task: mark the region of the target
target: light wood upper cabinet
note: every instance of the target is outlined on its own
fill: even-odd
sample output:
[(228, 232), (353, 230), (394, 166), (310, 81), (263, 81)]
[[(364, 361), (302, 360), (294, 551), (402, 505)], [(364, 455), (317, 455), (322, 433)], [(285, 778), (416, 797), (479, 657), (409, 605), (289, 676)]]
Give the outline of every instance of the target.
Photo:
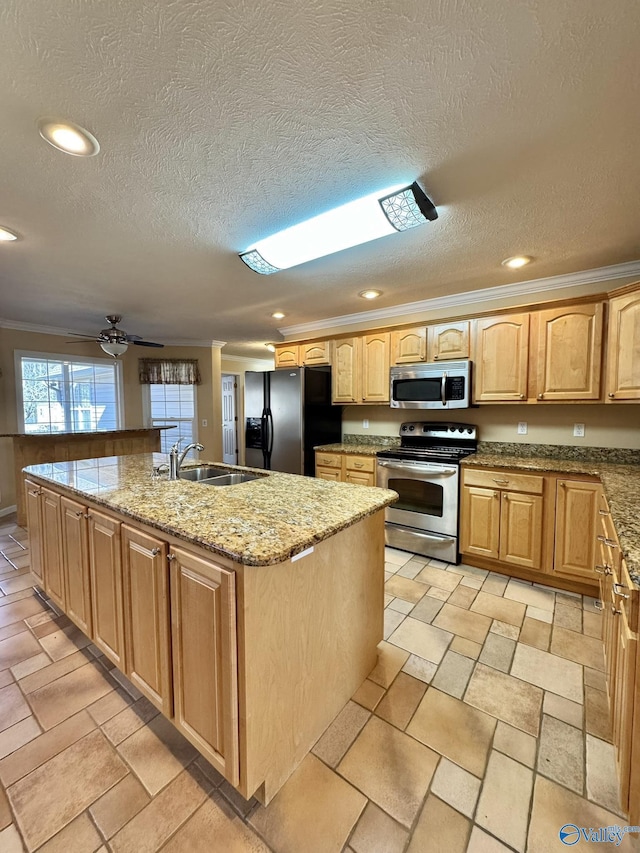
[(331, 347), (332, 341), (326, 340), (300, 345), (300, 358), (301, 364), (305, 366), (320, 365), (327, 365), (331, 364)]
[(474, 351), (475, 391), (474, 398), (476, 402), (509, 401), (526, 400), (527, 394), (529, 320), (529, 314), (513, 314), (480, 319), (475, 321), (475, 346)]
[(300, 363), (300, 348), (298, 344), (284, 344), (282, 345), (277, 345), (275, 351), (275, 367), (279, 368), (298, 367)]
[(41, 493), (42, 521), (42, 554), (43, 562), (47, 567), (45, 582), (45, 590), (53, 601), (61, 608), (65, 610), (65, 590), (63, 564), (62, 547), (61, 498), (59, 494), (43, 487)]
[(536, 395), (538, 400), (597, 400), (601, 395), (602, 335), (604, 311), (603, 302), (545, 310), (534, 314), (538, 335), (537, 368), (537, 384)]
[(332, 402), (337, 403), (354, 403), (360, 400), (360, 382), (361, 338), (354, 338), (335, 340), (332, 376)]
[(178, 547), (171, 549), (171, 603), (175, 725), (234, 786), (239, 782), (238, 726), (238, 691), (235, 574)]
[(89, 543), (91, 574), (92, 602), (92, 614), (95, 644), (121, 671), (126, 672), (123, 621), (122, 572), (120, 523), (111, 517), (92, 509), (89, 514)]
[(365, 335), (362, 339), (362, 377), (361, 382), (362, 402), (389, 402), (390, 396), (390, 332), (382, 332), (377, 334)]
[(607, 366), (607, 387), (606, 402), (630, 400), (640, 400), (640, 291), (613, 298), (609, 301), (609, 336)]
[(427, 360), (430, 362), (446, 360), (468, 359), (470, 354), (470, 321), (460, 321), (429, 326), (427, 331), (428, 339), (428, 355)]
[(87, 507), (67, 497), (61, 497), (62, 547), (63, 565), (66, 594), (66, 612), (69, 617), (87, 636), (92, 637), (92, 622), (88, 531), (87, 518)]
[(595, 547), (599, 497), (601, 489), (600, 483), (566, 479), (558, 479), (556, 487), (556, 510), (554, 572), (584, 578), (592, 581), (596, 578), (595, 567)]
[(171, 718), (173, 709), (172, 690), (169, 591), (168, 547), (165, 542), (126, 525), (122, 525), (123, 562), (123, 603), (127, 674), (136, 687), (167, 716)]
[(426, 354), (427, 331), (426, 327), (419, 327), (400, 330), (395, 330), (391, 332), (391, 364), (396, 365), (417, 363), (425, 361)]
[(26, 478), (24, 482), (26, 515), (30, 546), (30, 569), (40, 586), (44, 589), (44, 566), (42, 556), (42, 530), (41, 507), (41, 487)]

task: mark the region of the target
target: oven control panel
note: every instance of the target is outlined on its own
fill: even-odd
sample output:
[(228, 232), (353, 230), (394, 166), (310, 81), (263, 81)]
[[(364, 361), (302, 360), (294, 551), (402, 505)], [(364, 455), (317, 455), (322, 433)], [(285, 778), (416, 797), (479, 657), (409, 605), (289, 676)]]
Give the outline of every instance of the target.
[(460, 438), (476, 440), (476, 426), (462, 423), (442, 422), (414, 422), (406, 422), (401, 425), (400, 432), (400, 437), (425, 437), (435, 439), (446, 439), (451, 440)]

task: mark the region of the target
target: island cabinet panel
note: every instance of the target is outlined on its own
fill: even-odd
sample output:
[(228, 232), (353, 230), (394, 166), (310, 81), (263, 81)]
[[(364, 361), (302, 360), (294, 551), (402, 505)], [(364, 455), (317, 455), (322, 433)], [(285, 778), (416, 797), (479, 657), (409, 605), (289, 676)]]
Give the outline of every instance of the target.
[(70, 619), (89, 637), (93, 637), (92, 624), (88, 528), (87, 523), (87, 507), (67, 497), (61, 497), (62, 548), (64, 579), (66, 594), (66, 612)]
[(475, 321), (475, 347), (474, 351), (475, 385), (475, 402), (515, 401), (527, 399), (529, 319), (529, 314), (514, 314), (480, 319)]
[(45, 591), (58, 607), (66, 610), (62, 546), (61, 496), (57, 493), (42, 487), (41, 503), (42, 511), (42, 547), (43, 561), (47, 568), (44, 587)]
[(42, 551), (42, 529), (41, 506), (41, 487), (26, 478), (24, 482), (25, 498), (25, 510), (29, 535), (30, 551), (30, 568), (39, 585), (44, 589), (44, 567)]
[(640, 291), (613, 298), (609, 302), (609, 335), (607, 365), (607, 402), (640, 400)]
[(133, 683), (169, 718), (173, 715), (171, 661), (168, 548), (166, 543), (127, 525), (122, 525), (124, 634), (126, 647), (127, 674)]
[(92, 614), (95, 644), (122, 672), (126, 672), (123, 621), (122, 567), (121, 552), (121, 523), (112, 518), (91, 508), (89, 515), (89, 540), (92, 598)]
[(171, 570), (171, 606), (174, 696), (174, 723), (208, 760), (235, 786), (239, 783), (238, 708), (236, 613), (236, 573), (174, 546), (169, 555)]
[(500, 491), (493, 489), (464, 485), (463, 489), (461, 507), (461, 552), (494, 559), (499, 558), (500, 538)]
[(459, 321), (428, 326), (428, 362), (438, 361), (464, 359), (470, 358), (470, 321)]
[(558, 480), (556, 486), (556, 511), (555, 534), (554, 572), (583, 578), (591, 581), (595, 579), (595, 541), (597, 518), (597, 508), (601, 485), (596, 482), (563, 479)]
[(392, 331), (391, 336), (391, 350), (392, 354), (391, 361), (392, 365), (410, 364), (424, 362), (426, 357), (426, 353), (427, 331), (426, 327), (412, 328)]
[(604, 311), (603, 303), (571, 306), (538, 312), (534, 315), (538, 334), (537, 373), (537, 400), (595, 400), (601, 397), (602, 334)]

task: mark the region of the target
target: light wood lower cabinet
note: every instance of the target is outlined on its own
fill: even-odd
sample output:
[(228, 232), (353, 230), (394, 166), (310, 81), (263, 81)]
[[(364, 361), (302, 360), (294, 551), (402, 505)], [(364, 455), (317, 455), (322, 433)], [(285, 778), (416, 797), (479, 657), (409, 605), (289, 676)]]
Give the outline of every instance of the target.
[(601, 488), (599, 483), (562, 478), (557, 481), (556, 495), (555, 548), (553, 568), (554, 572), (595, 581), (594, 569), (595, 559), (595, 536), (597, 513), (597, 503)]
[(358, 485), (376, 486), (376, 456), (362, 455), (334, 452), (316, 451), (316, 477), (322, 479), (333, 481), (346, 482)]
[(65, 589), (63, 565), (62, 544), (61, 500), (60, 494), (43, 487), (41, 493), (42, 545), (42, 559), (47, 568), (44, 583), (45, 591), (58, 607), (65, 610)]
[(25, 496), (25, 510), (29, 534), (30, 550), (30, 569), (40, 587), (44, 588), (44, 571), (42, 555), (42, 530), (41, 507), (41, 487), (26, 478), (24, 482)]
[(93, 637), (91, 606), (91, 589), (89, 555), (89, 544), (87, 522), (87, 507), (72, 499), (61, 497), (61, 517), (62, 535), (61, 539), (64, 579), (66, 594), (66, 605), (65, 610), (70, 619), (89, 637)]
[(123, 618), (122, 562), (121, 553), (121, 524), (110, 516), (92, 509), (89, 513), (89, 543), (91, 572), (93, 639), (96, 646), (122, 671), (126, 673)]
[(471, 554), (481, 557), (497, 560), (499, 555), (500, 539), (500, 493), (497, 489), (493, 489), (464, 485), (462, 490), (461, 513), (461, 540), (460, 549), (463, 554)]

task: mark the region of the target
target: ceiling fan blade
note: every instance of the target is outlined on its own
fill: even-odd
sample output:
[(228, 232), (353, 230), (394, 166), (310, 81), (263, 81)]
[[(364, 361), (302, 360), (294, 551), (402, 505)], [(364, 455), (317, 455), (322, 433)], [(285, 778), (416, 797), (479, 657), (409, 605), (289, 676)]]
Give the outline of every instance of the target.
[(164, 347), (164, 344), (140, 340), (133, 340), (129, 342), (135, 345), (151, 347), (156, 347), (160, 348)]
[(96, 338), (95, 334), (76, 333), (70, 332), (66, 334), (77, 337), (82, 337), (91, 340), (96, 340)]
[(85, 338), (87, 339), (71, 341), (67, 341), (64, 343), (68, 345), (73, 344), (79, 344), (84, 343), (95, 342), (100, 343), (100, 339), (92, 338)]
[(125, 339), (129, 342), (133, 342), (137, 341), (142, 340), (141, 336), (131, 334), (127, 334)]

